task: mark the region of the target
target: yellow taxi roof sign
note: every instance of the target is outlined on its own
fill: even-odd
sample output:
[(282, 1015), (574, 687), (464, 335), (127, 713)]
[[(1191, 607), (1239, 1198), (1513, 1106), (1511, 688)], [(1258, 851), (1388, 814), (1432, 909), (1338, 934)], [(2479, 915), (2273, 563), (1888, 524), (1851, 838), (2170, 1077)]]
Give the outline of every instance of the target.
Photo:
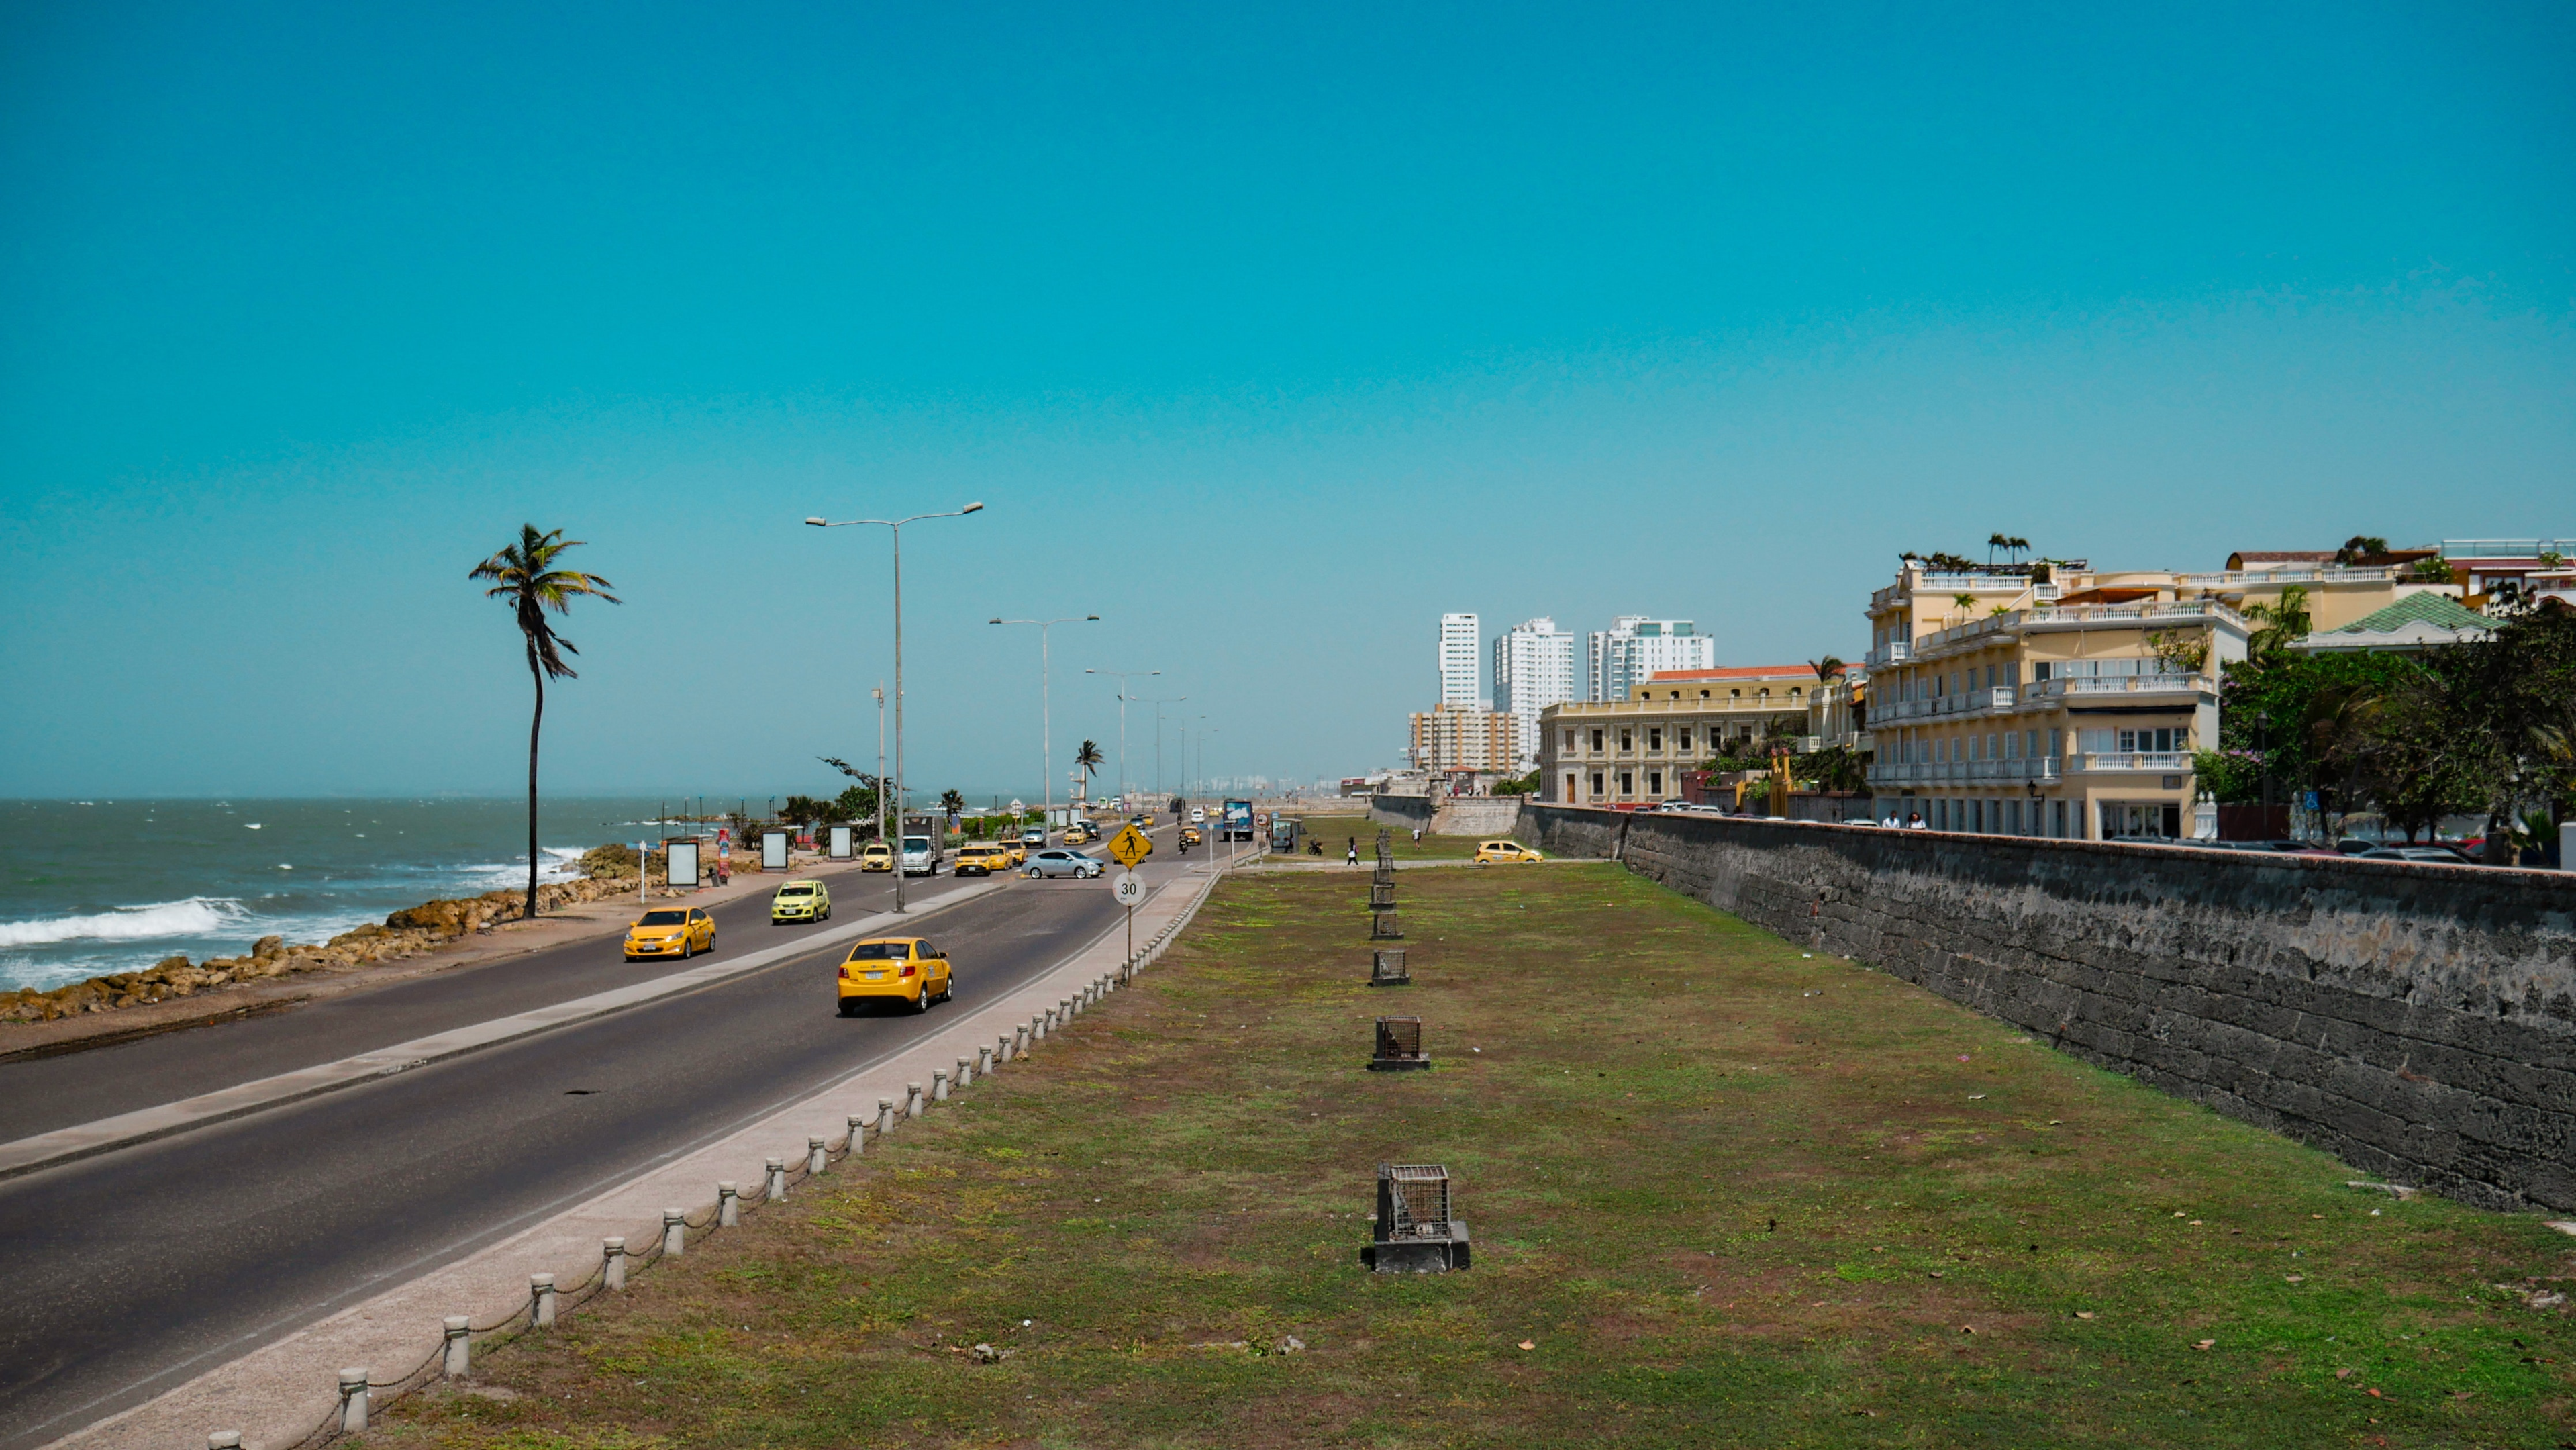
[(1109, 842), (1108, 851), (1122, 866), (1130, 869), (1152, 852), (1153, 846), (1149, 839), (1131, 823)]

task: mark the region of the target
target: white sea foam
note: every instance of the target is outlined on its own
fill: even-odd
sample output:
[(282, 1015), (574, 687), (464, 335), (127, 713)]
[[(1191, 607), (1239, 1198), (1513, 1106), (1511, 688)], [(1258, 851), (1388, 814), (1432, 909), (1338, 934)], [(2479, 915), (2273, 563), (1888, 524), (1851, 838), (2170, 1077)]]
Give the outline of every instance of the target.
[(0, 923), (0, 947), (29, 946), (85, 940), (130, 941), (212, 934), (242, 921), (250, 914), (240, 901), (227, 898), (192, 897), (182, 900), (120, 908), (108, 913)]
[[(526, 884), (527, 865), (524, 857), (511, 862), (463, 867), (459, 873), (468, 883), (488, 890)], [(540, 847), (539, 882), (559, 882), (579, 877), (578, 863), (586, 849)]]

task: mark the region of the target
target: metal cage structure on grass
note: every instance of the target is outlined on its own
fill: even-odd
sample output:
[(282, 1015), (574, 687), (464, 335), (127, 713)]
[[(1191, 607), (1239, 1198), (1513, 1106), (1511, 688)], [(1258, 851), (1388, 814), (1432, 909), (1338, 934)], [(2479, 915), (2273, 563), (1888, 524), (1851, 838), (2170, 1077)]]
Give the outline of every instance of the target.
[(1381, 948), (1373, 949), (1369, 986), (1393, 986), (1410, 984), (1405, 948)]
[(1419, 1273), (1464, 1270), (1469, 1267), (1469, 1239), (1466, 1223), (1453, 1212), (1450, 1174), (1442, 1164), (1379, 1164), (1377, 1172), (1377, 1210), (1373, 1242), (1362, 1249), (1362, 1263), (1374, 1273)]
[(1367, 1066), (1372, 1071), (1395, 1071), (1428, 1070), (1431, 1066), (1431, 1059), (1423, 1047), (1421, 1018), (1408, 1017), (1380, 1017), (1376, 1019), (1373, 1056)]

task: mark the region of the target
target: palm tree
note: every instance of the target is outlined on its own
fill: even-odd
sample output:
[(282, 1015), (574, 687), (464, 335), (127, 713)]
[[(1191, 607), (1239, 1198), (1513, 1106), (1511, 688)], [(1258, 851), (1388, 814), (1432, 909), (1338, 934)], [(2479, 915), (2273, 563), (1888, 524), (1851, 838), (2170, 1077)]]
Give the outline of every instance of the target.
[(1994, 563), (1994, 551), (1999, 548), (2009, 549), (2013, 541), (2002, 532), (1991, 533), (1988, 541), (1989, 551), (1989, 566)]
[(1080, 745), (1074, 758), (1075, 764), (1083, 770), (1086, 780), (1095, 775), (1105, 762), (1105, 757), (1100, 747), (1096, 742), (1086, 739)]
[(2008, 550), (2016, 554), (2028, 553), (2032, 546), (2026, 538), (2014, 536), (2007, 539)]
[(574, 597), (594, 597), (616, 605), (610, 582), (593, 574), (554, 567), (559, 557), (582, 542), (565, 540), (560, 529), (541, 533), (531, 524), (523, 524), (521, 537), (472, 569), (468, 578), (496, 581), (486, 596), (510, 602), (523, 637), (527, 662), (535, 687), (528, 766), (528, 882), (524, 916), (536, 917), (539, 866), (538, 829), (538, 760), (546, 678), (576, 678), (563, 656), (579, 653), (573, 643), (556, 633), (544, 614), (547, 609), (566, 615)]
[(1838, 657), (1828, 654), (1821, 659), (1809, 661), (1810, 667), (1820, 680), (1838, 678), (1847, 672), (1847, 663)]

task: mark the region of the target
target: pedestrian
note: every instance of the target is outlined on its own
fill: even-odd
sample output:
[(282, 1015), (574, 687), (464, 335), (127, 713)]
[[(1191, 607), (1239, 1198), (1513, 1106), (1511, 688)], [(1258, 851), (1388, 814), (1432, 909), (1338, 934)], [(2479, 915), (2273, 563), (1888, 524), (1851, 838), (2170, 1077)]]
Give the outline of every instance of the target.
[(1346, 861), (1349, 865), (1355, 866), (1360, 863), (1356, 845), (1356, 837), (1352, 836), (1348, 841)]
[(1421, 827), (1417, 826), (1412, 828), (1411, 834), (1412, 840), (1415, 844), (1419, 843), (1422, 835), (1422, 831)]

